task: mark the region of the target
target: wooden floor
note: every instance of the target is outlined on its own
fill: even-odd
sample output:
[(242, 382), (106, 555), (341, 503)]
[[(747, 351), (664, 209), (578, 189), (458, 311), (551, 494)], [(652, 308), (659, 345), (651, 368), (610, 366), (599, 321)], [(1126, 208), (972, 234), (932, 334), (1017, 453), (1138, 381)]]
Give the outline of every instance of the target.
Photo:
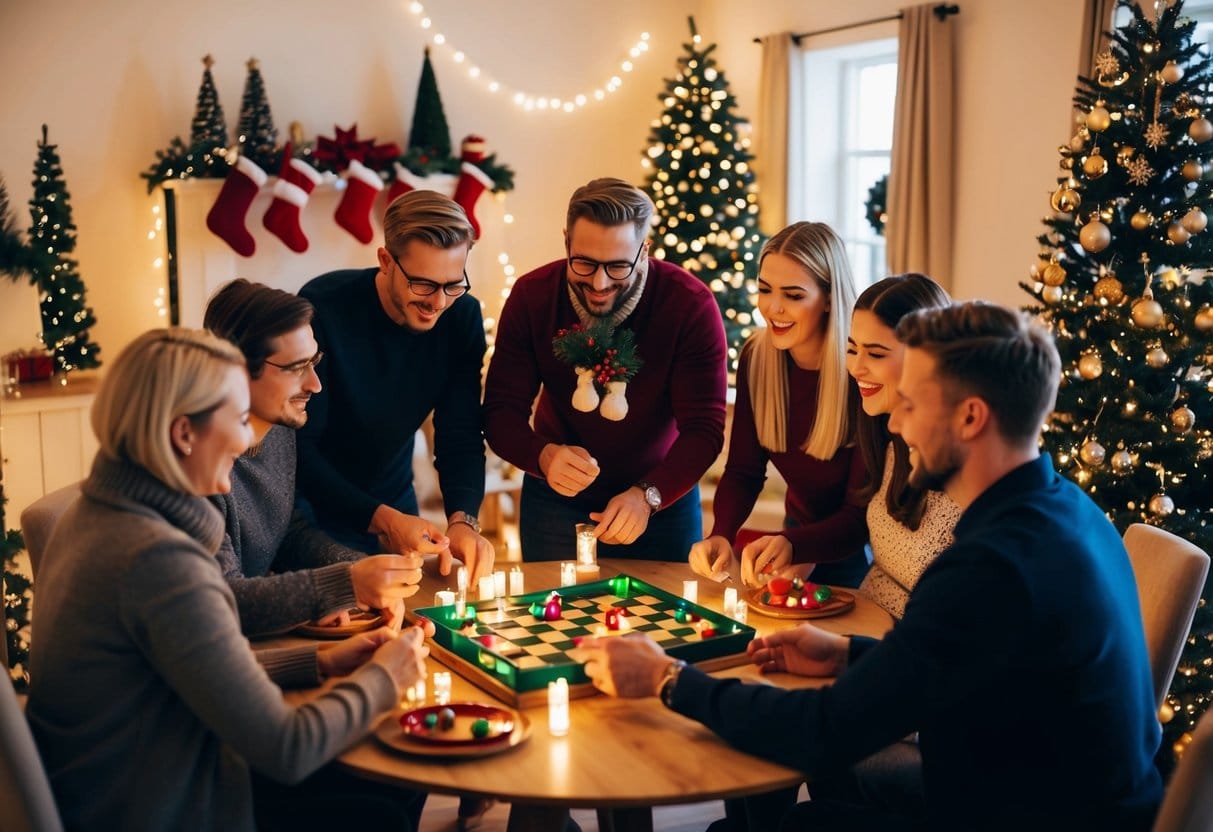
[[(654, 808), (654, 832), (701, 832), (714, 820), (723, 816), (723, 806), (720, 801), (713, 802)], [(449, 832), (456, 828), (458, 798), (440, 795), (430, 795), (426, 803), (419, 832)], [(495, 804), (476, 828), (477, 832), (506, 832), (509, 804)], [(597, 832), (598, 827), (595, 813), (591, 810), (573, 810), (572, 815), (584, 832)]]

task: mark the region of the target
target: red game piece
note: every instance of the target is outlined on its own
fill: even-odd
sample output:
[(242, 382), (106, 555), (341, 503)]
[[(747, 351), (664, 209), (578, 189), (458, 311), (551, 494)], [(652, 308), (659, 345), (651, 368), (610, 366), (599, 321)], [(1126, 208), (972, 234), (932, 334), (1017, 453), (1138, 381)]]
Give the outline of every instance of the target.
[(545, 605), (544, 612), (544, 621), (550, 621), (559, 620), (562, 616), (562, 607), (558, 599), (550, 601)]
[(773, 578), (768, 582), (767, 587), (773, 596), (786, 596), (792, 588), (792, 580), (785, 578)]
[(616, 631), (620, 629), (620, 618), (621, 610), (618, 608), (611, 608), (607, 610), (605, 618), (606, 625), (608, 630)]
[(711, 627), (705, 627), (700, 630), (701, 636), (705, 639), (710, 638), (715, 636), (717, 632), (715, 628)]

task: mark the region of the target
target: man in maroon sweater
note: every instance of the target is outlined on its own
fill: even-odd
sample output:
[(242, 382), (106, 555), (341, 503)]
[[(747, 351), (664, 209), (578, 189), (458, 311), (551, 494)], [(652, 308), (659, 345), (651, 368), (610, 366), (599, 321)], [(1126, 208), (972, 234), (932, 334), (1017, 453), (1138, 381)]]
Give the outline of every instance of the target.
[[(523, 555), (526, 560), (573, 560), (575, 553), (575, 523), (596, 522), (600, 556), (682, 561), (703, 532), (697, 481), (722, 450), (726, 383), (726, 343), (719, 309), (711, 292), (695, 276), (672, 264), (648, 258), (648, 230), (654, 205), (643, 191), (619, 179), (603, 178), (577, 189), (570, 200), (564, 235), (566, 256), (518, 279), (503, 309), (486, 383), (484, 411), (488, 444), (503, 458), (527, 472), (522, 491), (520, 533)], [(642, 366), (626, 388), (627, 414), (618, 422), (596, 408), (585, 412), (572, 406), (578, 373), (553, 353), (553, 337), (578, 324), (587, 327), (600, 322), (632, 331)]]

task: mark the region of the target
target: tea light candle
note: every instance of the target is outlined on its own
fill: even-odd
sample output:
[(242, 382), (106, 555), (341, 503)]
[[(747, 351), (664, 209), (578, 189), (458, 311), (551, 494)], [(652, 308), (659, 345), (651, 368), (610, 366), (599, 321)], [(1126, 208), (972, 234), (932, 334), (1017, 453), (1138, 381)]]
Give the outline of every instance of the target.
[(495, 596), (501, 597), (506, 595), (506, 572), (502, 571), (497, 571), (493, 573)]
[(578, 523), (576, 527), (576, 545), (577, 561), (580, 566), (596, 566), (597, 552), (596, 548), (597, 540), (594, 534), (597, 525), (588, 523)]
[(468, 588), (468, 573), (466, 567), (462, 565), (458, 567), (456, 575), (456, 581), (457, 589), (465, 593)]
[(723, 611), (726, 616), (730, 617), (734, 617), (735, 611), (738, 601), (738, 593), (736, 587), (726, 587), (724, 591)]
[(479, 578), (479, 596), (480, 600), (492, 600), (495, 596), (495, 581), (493, 575), (488, 575)]
[(569, 694), (567, 680), (560, 678), (548, 683), (548, 699), (549, 733), (555, 737), (562, 737), (567, 735), (569, 730)]
[(450, 590), (438, 590), (434, 596), (434, 606), (449, 606), (455, 604), (455, 593)]
[(510, 595), (520, 595), (524, 593), (524, 577), (523, 572), (520, 567), (515, 566), (510, 569), (509, 577)]
[(442, 671), (437, 671), (432, 674), (434, 686), (434, 695), (436, 704), (443, 705), (449, 703), (451, 696), (451, 689), (452, 681), (450, 672)]
[(683, 580), (683, 590), (682, 594), (684, 598), (692, 603), (697, 603), (698, 599), (698, 582), (695, 580)]
[(748, 618), (748, 604), (739, 601), (735, 606), (731, 617), (739, 624), (746, 625)]
[(563, 587), (574, 585), (577, 583), (576, 572), (576, 564), (573, 562), (560, 562), (560, 586)]

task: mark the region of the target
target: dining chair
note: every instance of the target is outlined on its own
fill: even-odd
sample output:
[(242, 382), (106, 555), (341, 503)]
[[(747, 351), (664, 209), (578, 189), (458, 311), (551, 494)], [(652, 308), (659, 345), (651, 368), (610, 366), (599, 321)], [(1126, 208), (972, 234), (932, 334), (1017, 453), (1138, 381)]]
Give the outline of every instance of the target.
[(3, 828), (8, 832), (59, 832), (63, 829), (47, 776), (13, 686), (6, 680), (0, 680), (0, 806), (3, 806)]
[(1192, 742), (1187, 746), (1167, 788), (1152, 832), (1207, 832), (1213, 828), (1213, 708), (1203, 714), (1194, 732)]
[(54, 527), (59, 518), (81, 493), (79, 483), (73, 483), (43, 496), (31, 504), (21, 513), (20, 523), (26, 549), (30, 557), (31, 577), (36, 579), (38, 568)]
[(1124, 535), (1124, 542), (1136, 579), (1146, 641), (1156, 696), (1156, 708), (1161, 706), (1177, 667), (1209, 569), (1209, 556), (1197, 546), (1169, 532), (1147, 524), (1138, 523), (1129, 526)]

